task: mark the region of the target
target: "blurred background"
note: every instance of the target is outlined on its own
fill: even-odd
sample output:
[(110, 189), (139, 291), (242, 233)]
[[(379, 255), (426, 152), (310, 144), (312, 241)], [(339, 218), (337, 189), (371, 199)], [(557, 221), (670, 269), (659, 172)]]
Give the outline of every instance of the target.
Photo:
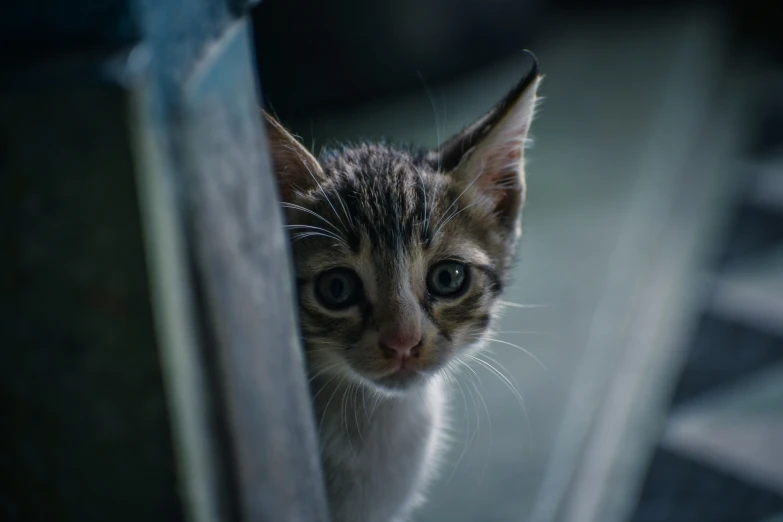
[(432, 147), (485, 113), (531, 66), (523, 50), (534, 51), (546, 80), (527, 158), (528, 200), (514, 286), (488, 358), (509, 383), (478, 366), (451, 395), (456, 439), (428, 501), (413, 522), (783, 522), (783, 42), (779, 1), (395, 0), (43, 0), (0, 3), (0, 398), (0, 519), (55, 521), (322, 521), (325, 504), (295, 322), (286, 245), (257, 108), (260, 99), (314, 151), (340, 140), (387, 138)]
[[(334, 0), (266, 0), (253, 12), (258, 66), (265, 103), (316, 152), (336, 140), (386, 137), (431, 148), (484, 113), (528, 70), (523, 48), (535, 52), (545, 77), (541, 92), (545, 99), (533, 128), (534, 147), (528, 151), (529, 196), (515, 285), (506, 297), (511, 302), (492, 348), (496, 366), (512, 379), (525, 401), (525, 412), (508, 386), (479, 366), (475, 386), (488, 408), (453, 390), (454, 422), (459, 435), (427, 506), (414, 520), (466, 522), (770, 522), (783, 519), (783, 39), (775, 2), (455, 0)], [(512, 345), (531, 351), (540, 363)]]

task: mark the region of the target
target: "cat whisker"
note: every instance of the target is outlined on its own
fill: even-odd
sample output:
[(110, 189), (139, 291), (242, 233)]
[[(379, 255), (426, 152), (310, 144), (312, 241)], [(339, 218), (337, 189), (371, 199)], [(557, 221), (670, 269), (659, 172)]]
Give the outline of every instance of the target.
[[(344, 375), (341, 380), (335, 387), (333, 391), (324, 408), (321, 418), (318, 431), (319, 433), (323, 433), (322, 428), (323, 430), (323, 424), (326, 416), (328, 412), (329, 405), (330, 405), (335, 395), (340, 389), (343, 382), (344, 382), (346, 378)], [(326, 383), (325, 385), (322, 389), (326, 388)]]
[(307, 238), (308, 237), (320, 236), (335, 240), (339, 243), (345, 245), (345, 243), (334, 236), (325, 234), (318, 232), (308, 232), (306, 233), (302, 233), (294, 235), (293, 238), (294, 241)]
[(339, 193), (335, 193), (336, 196), (346, 218), (352, 231), (355, 231), (355, 225), (351, 216), (347, 209), (343, 199)]
[(362, 390), (362, 405), (366, 420), (369, 422), (370, 420), (367, 409), (366, 405), (366, 401), (367, 389)]
[(503, 300), (499, 300), (498, 303), (504, 306), (519, 308), (544, 308), (554, 306), (551, 304), (528, 304), (516, 303), (508, 301)]
[(427, 210), (427, 197), (426, 186), (422, 175), (420, 169), (416, 168), (416, 172), (417, 172), (422, 189), (424, 201), (423, 209), (424, 215), (423, 221), (424, 225), (424, 231), (426, 236), (429, 226), (429, 222)]
[[(425, 81), (423, 76), (420, 72), (418, 73), (424, 87), (425, 93), (432, 108), (435, 121), (436, 141), (437, 167), (435, 172), (440, 172), (442, 168), (442, 141), (440, 129), (441, 126), (438, 113), (432, 94)], [(425, 214), (424, 218), (425, 228), (425, 235), (429, 229), (429, 218), (427, 212), (427, 202), (426, 187), (419, 171), (419, 176), (422, 182), (422, 186), (424, 194), (424, 208)], [(445, 105), (444, 107), (444, 121), (445, 119)], [(433, 206), (435, 202), (433, 197)]]
[(474, 206), (479, 203), (472, 203), (458, 210), (456, 209), (450, 214), (448, 218), (443, 221), (443, 223), (438, 226), (438, 230), (442, 229), (457, 215), (462, 212)]
[[(442, 91), (440, 96), (441, 102), (441, 107), (443, 112), (442, 117), (442, 123), (443, 133), (445, 136), (446, 128), (447, 112), (444, 97)], [(442, 156), (440, 153), (438, 156), (438, 172), (440, 172), (442, 167)], [(438, 147), (438, 151), (441, 152), (442, 146), (442, 141)]]
[(341, 407), (340, 414), (342, 423), (345, 429), (346, 437), (352, 452), (355, 453), (355, 450), (353, 446), (349, 430), (347, 410), (349, 406), (350, 396), (351, 398), (351, 393), (355, 384), (351, 382), (349, 385), (348, 389), (344, 391), (343, 396), (341, 402)]
[(518, 391), (518, 384), (512, 373), (502, 364), (494, 358), (490, 357), (485, 353), (481, 353), (476, 355), (479, 357), (486, 357), (496, 364), (501, 369), (497, 370), (502, 374), (509, 376), (507, 377), (513, 380), (513, 390), (517, 390), (517, 394), (520, 401), (528, 433), (532, 432), (532, 427), (521, 392)]
[(338, 343), (331, 342), (320, 338), (308, 337), (301, 337), (302, 340), (310, 343), (317, 344), (321, 344), (340, 347), (343, 348), (351, 348), (351, 346), (346, 344)]
[(354, 418), (357, 432), (363, 444), (364, 440), (361, 427), (359, 423), (358, 416), (358, 397), (361, 392), (363, 399), (364, 395), (363, 386), (357, 385), (352, 402), (351, 406), (354, 411)]
[(345, 227), (345, 224), (326, 193), (321, 184), (316, 177), (312, 171), (307, 161), (299, 155), (299, 152), (292, 147), (289, 147), (289, 151), (290, 150), (299, 157), (302, 164), (308, 172), (311, 177), (318, 187), (340, 222), (344, 231)]
[(501, 381), (513, 394), (519, 403), (522, 410), (528, 426), (530, 429), (530, 423), (524, 399), (519, 391), (507, 377), (503, 373), (490, 363), (476, 356), (469, 354), (465, 356), (474, 361), (482, 366), (492, 374), (498, 377)]
[(437, 172), (440, 172), (441, 168), (441, 145), (440, 122), (438, 113), (431, 93), (421, 72), (419, 70), (418, 75), (421, 80), (427, 97), (433, 110), (434, 120), (435, 118), (436, 142), (436, 150), (438, 153), (438, 157)]
[[(487, 453), (485, 457), (484, 466), (482, 467), (482, 471), (477, 482), (480, 482), (484, 475), (490, 458), (494, 439), (491, 418), (487, 405), (479, 389), (471, 377), (470, 381), (483, 406), (487, 418), (490, 438), (487, 448)], [(478, 382), (481, 383), (480, 377)], [(478, 374), (474, 375), (478, 378)]]
[(481, 328), (477, 328), (475, 329), (468, 330), (462, 335), (469, 336), (481, 336), (485, 334), (488, 330), (489, 329)]
[[(470, 425), (469, 420), (467, 398), (457, 376), (456, 376), (454, 367), (449, 362), (448, 367), (454, 377), (454, 382), (457, 386), (463, 399), (463, 403), (465, 414), (465, 436), (462, 450), (449, 477), (446, 482), (447, 485), (450, 482), (467, 452), (470, 445), (478, 432), (479, 427), (478, 420), (476, 430), (470, 433), (470, 437), (468, 437)], [(455, 359), (455, 362), (464, 364), (464, 362)], [(475, 407), (475, 400), (471, 395)]]
[(470, 439), (468, 443), (468, 446), (472, 445), (475, 440), (477, 440), (480, 435), (481, 429), (481, 424), (479, 411), (475, 396), (473, 392), (470, 387), (466, 387), (468, 394), (471, 398), (471, 402), (473, 403), (474, 407), (474, 412), (476, 420), (476, 430), (472, 434)]
[(300, 229), (304, 229), (315, 230), (320, 231), (332, 238), (341, 242), (347, 246), (347, 242), (342, 238), (336, 235), (332, 232), (324, 228), (316, 226), (311, 225), (297, 224), (292, 224), (286, 225), (283, 228), (295, 230)]
[[(468, 419), (468, 411), (467, 400), (461, 385), (459, 381), (459, 376), (457, 372), (459, 368), (458, 364), (455, 364), (460, 362), (459, 360), (455, 360), (447, 363), (447, 368), (449, 371), (449, 375), (453, 383), (456, 384), (463, 398), (463, 403), (465, 415), (465, 446), (467, 446), (467, 438), (469, 426)], [(466, 450), (464, 448), (463, 452)]]
[(366, 409), (365, 407), (365, 411), (368, 422), (372, 420), (373, 414), (375, 410), (375, 405), (377, 402), (379, 394), (376, 390), (372, 389), (372, 397), (374, 400), (373, 404), (369, 413), (369, 415), (367, 415)]
[(320, 214), (299, 205), (294, 204), (286, 202), (281, 202), (281, 207), (302, 211), (312, 215), (317, 218), (321, 220), (330, 226), (339, 234), (341, 233), (340, 229), (334, 225), (331, 221), (328, 220)]
[(520, 393), (509, 378), (497, 368), (490, 363), (481, 358), (476, 355), (469, 354), (465, 354), (465, 356), (479, 364), (486, 369), (492, 374), (496, 376), (507, 386), (508, 386), (515, 396), (519, 400), (521, 404), (525, 404)]
[(469, 427), (468, 416), (467, 400), (461, 385), (459, 383), (457, 378), (454, 374), (454, 370), (449, 362), (446, 369), (444, 367), (445, 375), (448, 375), (449, 382), (456, 385), (463, 399), (463, 406), (465, 414), (464, 418), (465, 422), (463, 442), (463, 448), (454, 466), (450, 475), (446, 481), (447, 486), (448, 485), (456, 472), (467, 450), (467, 436)]
[[(477, 403), (473, 394), (470, 388), (466, 388), (469, 394), (474, 405), (474, 411), (476, 419), (476, 429), (471, 436), (469, 443), (469, 445), (472, 444), (473, 440), (479, 435), (480, 431), (480, 418)], [(464, 364), (464, 361), (455, 360), (459, 363)]]
[(328, 365), (329, 366), (319, 368), (317, 372), (310, 377), (308, 381), (308, 385), (310, 383), (319, 376), (331, 369), (337, 367), (341, 363), (334, 363), (336, 364)]
[[(454, 200), (444, 213), (444, 215), (448, 214), (449, 212), (459, 200), (475, 183), (479, 179), (483, 173), (483, 163), (478, 174), (474, 178), (462, 191)], [(436, 225), (436, 229), (434, 235), (437, 235), (441, 228), (440, 223), (443, 219), (442, 217)]]
[(498, 330), (493, 333), (500, 334), (526, 334), (539, 335), (551, 337), (560, 337), (556, 333), (544, 331), (536, 330), (526, 330), (522, 331), (516, 330), (517, 331)]
[(477, 355), (477, 356), (482, 357), (493, 363), (497, 367), (501, 370), (505, 371), (504, 375), (514, 384), (515, 388), (519, 388), (519, 383), (510, 371), (499, 361), (493, 357), (486, 352), (495, 353), (491, 350), (487, 350)]
[(370, 418), (372, 418), (376, 409), (379, 404), (382, 397), (381, 393), (377, 392), (375, 394), (375, 398), (370, 414)]
[[(341, 374), (335, 374), (328, 380), (319, 389), (314, 395), (311, 402), (315, 402), (315, 400), (318, 396), (334, 379), (340, 375)], [(343, 375), (343, 379), (345, 378)]]
[(332, 348), (319, 348), (317, 349), (308, 349), (307, 352), (308, 354), (312, 354), (326, 352), (332, 352), (335, 350)]
[(529, 356), (548, 374), (550, 374), (549, 370), (539, 358), (534, 354), (528, 350), (520, 346), (510, 342), (486, 336), (482, 337), (482, 338), (488, 341), (498, 343), (512, 347), (520, 351)]
[(325, 228), (317, 226), (304, 224), (286, 224), (283, 228), (292, 230), (303, 229), (318, 230), (324, 232), (325, 234), (329, 234), (343, 241), (344, 239), (336, 234), (336, 233), (329, 230)]

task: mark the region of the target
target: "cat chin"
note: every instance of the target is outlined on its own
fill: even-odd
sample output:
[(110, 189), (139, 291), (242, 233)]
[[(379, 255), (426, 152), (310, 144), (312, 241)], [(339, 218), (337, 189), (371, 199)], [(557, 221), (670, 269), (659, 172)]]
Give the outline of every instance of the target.
[(371, 390), (384, 396), (391, 397), (400, 396), (422, 388), (432, 379), (432, 374), (418, 370), (403, 373), (397, 372), (393, 374), (381, 377), (371, 377), (365, 376), (353, 371), (354, 377), (358, 382)]
[(421, 387), (429, 381), (429, 376), (420, 372), (402, 374), (401, 376), (397, 374), (373, 381), (375, 386), (382, 389), (387, 393), (394, 395), (404, 394)]

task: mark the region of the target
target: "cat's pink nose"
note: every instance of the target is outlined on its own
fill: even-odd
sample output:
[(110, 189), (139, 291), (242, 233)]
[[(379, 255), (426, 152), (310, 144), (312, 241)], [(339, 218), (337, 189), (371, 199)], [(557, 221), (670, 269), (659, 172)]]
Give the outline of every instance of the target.
[(382, 334), (379, 340), (379, 345), (385, 356), (388, 358), (396, 357), (402, 359), (413, 357), (418, 357), (420, 353), (420, 347), (422, 343), (422, 336), (420, 331), (412, 331), (410, 332), (396, 332), (389, 334)]

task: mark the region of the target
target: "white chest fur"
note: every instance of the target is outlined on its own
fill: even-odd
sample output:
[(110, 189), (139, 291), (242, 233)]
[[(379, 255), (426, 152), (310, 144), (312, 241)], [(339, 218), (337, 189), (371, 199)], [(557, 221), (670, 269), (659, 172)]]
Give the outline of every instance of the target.
[(316, 419), (320, 426), (320, 438), (324, 469), (333, 522), (401, 522), (406, 520), (410, 513), (424, 498), (425, 490), (435, 473), (439, 459), (445, 447), (446, 406), (443, 381), (435, 379), (425, 386), (395, 397), (377, 397), (371, 392), (346, 385), (321, 390), (316, 404)]

